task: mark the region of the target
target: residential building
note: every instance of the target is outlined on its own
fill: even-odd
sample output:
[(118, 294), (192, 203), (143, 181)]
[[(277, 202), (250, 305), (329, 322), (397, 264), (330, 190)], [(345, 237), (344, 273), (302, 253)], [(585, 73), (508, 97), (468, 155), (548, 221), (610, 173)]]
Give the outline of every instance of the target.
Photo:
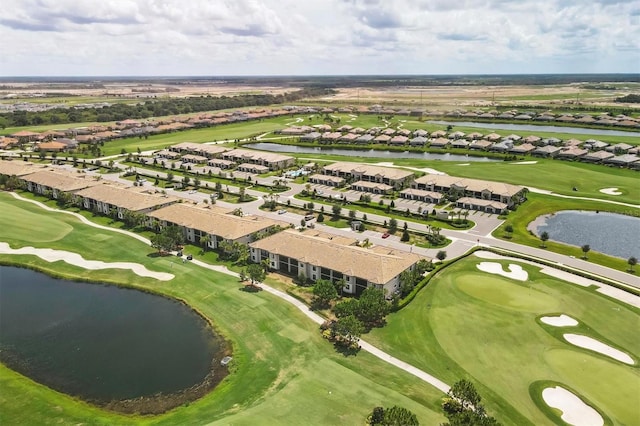
[(429, 174), (416, 179), (411, 186), (412, 188), (426, 191), (437, 192), (444, 194), (456, 194), (460, 197), (469, 197), (478, 199), (491, 200), (506, 204), (509, 207), (522, 201), (525, 195), (526, 188), (522, 186), (498, 182), (456, 177), (454, 176)]
[(146, 190), (138, 190), (134, 188), (120, 186), (104, 183), (83, 189), (75, 193), (75, 196), (79, 198), (84, 208), (90, 210), (94, 210), (104, 215), (108, 215), (115, 211), (118, 218), (123, 219), (126, 212), (139, 213), (147, 213), (164, 206), (178, 202), (177, 198)]
[(398, 168), (390, 168), (366, 164), (346, 162), (336, 162), (323, 167), (323, 173), (327, 175), (336, 176), (355, 181), (364, 181), (382, 183), (392, 186), (397, 189), (409, 184), (414, 177), (413, 172)]
[(202, 207), (194, 206), (183, 203), (176, 203), (158, 209), (148, 213), (148, 217), (156, 220), (160, 228), (171, 225), (180, 227), (183, 231), (186, 240), (195, 244), (199, 244), (201, 238), (208, 237), (207, 246), (212, 249), (216, 249), (222, 241), (248, 243), (252, 241), (257, 233), (274, 230), (279, 226), (284, 227), (289, 225), (282, 222), (278, 222), (262, 216), (237, 216), (232, 214), (230, 210), (215, 206)]
[(23, 175), (21, 178), (25, 183), (27, 191), (42, 195), (49, 195), (56, 200), (61, 192), (68, 193), (73, 193), (83, 189), (98, 185), (100, 183), (95, 178), (84, 173), (72, 172), (60, 169), (44, 169), (27, 175)]
[(312, 230), (301, 232), (293, 230), (284, 231), (249, 244), (252, 261), (257, 263), (268, 259), (270, 268), (294, 277), (303, 276), (314, 281), (322, 279), (334, 282), (344, 280), (343, 293), (359, 294), (368, 287), (374, 287), (385, 290), (389, 296), (397, 291), (400, 285), (399, 277), (402, 272), (412, 269), (421, 257), (415, 254), (397, 250), (385, 246), (360, 247), (354, 239)]

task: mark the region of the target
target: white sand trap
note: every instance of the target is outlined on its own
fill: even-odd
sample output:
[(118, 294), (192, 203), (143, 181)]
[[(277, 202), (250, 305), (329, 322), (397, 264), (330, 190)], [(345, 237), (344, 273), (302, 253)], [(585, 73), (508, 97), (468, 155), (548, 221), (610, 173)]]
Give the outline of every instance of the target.
[(604, 188), (599, 190), (599, 192), (609, 195), (622, 195), (622, 194), (617, 187), (614, 187), (610, 188)]
[(463, 163), (459, 164), (455, 164), (458, 166), (468, 166), (471, 164), (469, 163)]
[(571, 334), (564, 334), (563, 337), (570, 343), (577, 346), (597, 352), (615, 359), (626, 364), (633, 365), (634, 361), (629, 355), (610, 346), (598, 340), (583, 335)]
[(113, 262), (111, 263), (99, 261), (86, 260), (79, 254), (66, 251), (50, 249), (42, 249), (31, 247), (25, 247), (17, 249), (13, 249), (6, 243), (0, 241), (0, 254), (19, 254), (34, 255), (48, 262), (63, 261), (72, 265), (92, 270), (107, 269), (115, 268), (116, 269), (130, 269), (136, 274), (143, 277), (151, 277), (163, 281), (167, 281), (174, 278), (173, 274), (149, 271), (145, 266), (136, 263), (126, 262)]
[(561, 419), (568, 424), (578, 426), (599, 426), (604, 425), (604, 421), (601, 415), (595, 409), (584, 403), (578, 396), (559, 386), (549, 388), (545, 388), (542, 392), (543, 399), (547, 405), (562, 411)]
[(544, 323), (552, 326), (559, 327), (578, 326), (578, 321), (569, 316), (563, 314), (559, 316), (549, 316), (541, 317), (540, 320)]
[[(429, 174), (444, 175), (445, 175), (445, 173), (431, 168), (424, 168), (406, 167), (402, 167), (404, 169), (419, 171), (424, 172)], [(374, 164), (385, 167), (388, 167), (399, 168), (400, 166), (395, 165), (393, 162), (378, 162)]]
[(478, 269), (484, 272), (500, 275), (509, 278), (521, 281), (526, 281), (528, 277), (528, 273), (519, 265), (515, 264), (508, 264), (509, 272), (503, 270), (501, 263), (491, 262), (482, 262), (477, 265)]
[(537, 161), (523, 161), (519, 162), (515, 162), (509, 164), (522, 165), (526, 165), (537, 164)]

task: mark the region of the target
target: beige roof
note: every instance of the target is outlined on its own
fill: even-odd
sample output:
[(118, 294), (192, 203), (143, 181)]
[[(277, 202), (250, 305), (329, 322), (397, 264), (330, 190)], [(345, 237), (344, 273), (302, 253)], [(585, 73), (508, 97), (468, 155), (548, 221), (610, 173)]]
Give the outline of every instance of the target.
[(453, 176), (428, 174), (415, 180), (415, 184), (423, 184), (428, 186), (433, 185), (443, 187), (450, 187), (454, 185), (458, 187), (464, 188), (469, 191), (478, 192), (487, 190), (494, 194), (505, 196), (512, 196), (518, 193), (524, 189), (524, 187), (500, 182), (480, 180), (476, 179), (462, 178)]
[(427, 197), (435, 199), (441, 199), (443, 196), (443, 194), (436, 192), (422, 190), (418, 189), (411, 188), (407, 188), (399, 192), (402, 194), (413, 195), (421, 197)]
[(346, 179), (336, 176), (318, 174), (314, 174), (308, 177), (310, 181), (315, 181), (313, 180), (328, 182), (343, 183)]
[(250, 244), (253, 248), (269, 251), (268, 252), (293, 258), (309, 264), (334, 270), (349, 276), (355, 276), (373, 283), (384, 285), (417, 262), (421, 257), (415, 254), (405, 252), (382, 246), (375, 246), (371, 248), (364, 248), (353, 245), (353, 240), (342, 238), (313, 230), (302, 232), (291, 230), (286, 230)]
[(263, 152), (244, 149), (233, 149), (235, 150), (228, 151), (224, 153), (224, 157), (229, 158), (235, 158), (247, 160), (247, 159), (251, 159), (255, 161), (260, 160), (268, 163), (293, 160), (293, 157), (284, 155), (267, 152)]
[(150, 193), (138, 191), (131, 188), (104, 183), (104, 184), (94, 186), (77, 192), (77, 195), (122, 208), (134, 212), (146, 210), (166, 205), (178, 201), (176, 197), (171, 197), (155, 193)]
[(34, 172), (42, 169), (42, 166), (20, 160), (7, 161), (5, 160), (0, 160), (0, 174), (10, 176), (22, 176), (27, 175)]
[(504, 210), (508, 208), (507, 204), (492, 200), (479, 199), (470, 197), (462, 197), (457, 200), (457, 203), (466, 204), (483, 207), (491, 207), (495, 209)]
[(262, 216), (247, 216), (241, 217), (230, 214), (230, 210), (220, 208), (216, 206), (212, 206), (208, 208), (203, 208), (181, 204), (172, 204), (149, 213), (148, 216), (153, 217), (159, 220), (170, 222), (177, 225), (198, 230), (230, 240), (235, 240), (276, 225), (289, 226), (283, 222), (278, 222)]
[(362, 188), (377, 189), (383, 191), (389, 191), (393, 190), (394, 187), (386, 184), (374, 182), (364, 181), (361, 180), (351, 184), (351, 188)]
[(31, 174), (22, 177), (25, 181), (46, 186), (63, 192), (70, 191), (76, 191), (93, 186), (97, 185), (100, 183), (92, 177), (83, 173), (77, 173), (59, 169), (53, 170), (49, 169), (47, 170), (41, 170)]
[(337, 162), (325, 166), (322, 170), (326, 171), (348, 173), (352, 174), (359, 173), (369, 176), (379, 175), (392, 180), (400, 179), (404, 179), (413, 175), (413, 172), (398, 168), (391, 168), (373, 165), (347, 162)]
[(171, 150), (172, 149), (191, 151), (211, 154), (212, 155), (219, 154), (228, 150), (228, 148), (223, 147), (214, 145), (197, 143), (187, 142), (182, 143), (171, 146)]

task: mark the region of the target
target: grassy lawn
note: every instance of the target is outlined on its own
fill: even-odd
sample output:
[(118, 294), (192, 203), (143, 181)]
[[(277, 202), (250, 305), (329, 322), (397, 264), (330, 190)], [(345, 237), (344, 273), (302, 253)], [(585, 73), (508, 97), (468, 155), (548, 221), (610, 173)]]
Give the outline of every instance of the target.
[[(89, 271), (60, 262), (49, 264), (33, 256), (0, 255), (0, 261), (23, 264), (74, 279), (86, 279), (133, 286), (181, 299), (208, 318), (233, 346), (234, 365), (231, 373), (211, 394), (160, 416), (126, 416), (102, 410), (42, 386), (0, 365), (0, 424), (203, 424), (214, 422), (222, 424), (362, 424), (374, 406), (402, 405), (416, 413), (422, 424), (437, 424), (444, 421), (439, 408), (441, 393), (429, 385), (365, 353), (352, 357), (346, 357), (336, 352), (332, 346), (321, 338), (318, 328), (294, 307), (266, 292), (245, 293), (236, 279), (201, 268), (191, 263), (177, 265), (177, 258), (152, 256), (154, 250), (131, 237), (89, 227), (70, 215), (45, 211), (30, 203), (16, 200), (6, 193), (0, 193), (0, 209), (4, 214), (0, 216), (0, 227), (13, 229), (10, 234), (4, 233), (2, 238), (14, 248), (24, 246), (47, 247), (81, 253), (87, 259), (137, 262), (154, 271), (168, 272), (177, 275), (172, 281), (162, 282), (140, 277), (127, 270)], [(39, 225), (36, 231), (32, 226), (35, 219)], [(27, 220), (32, 228), (20, 223)]]
[[(430, 372), (450, 383), (464, 376), (477, 384), (489, 412), (504, 424), (549, 424), (548, 418), (529, 395), (529, 385), (542, 379), (566, 384), (617, 424), (631, 424), (637, 422), (640, 411), (636, 402), (640, 373), (637, 365), (629, 366), (593, 352), (572, 346), (561, 338), (562, 331), (583, 334), (600, 339), (626, 352), (636, 359), (640, 359), (640, 342), (636, 335), (640, 310), (596, 293), (593, 288), (584, 288), (544, 275), (534, 266), (522, 265), (529, 275), (528, 281), (521, 282), (478, 271), (476, 265), (482, 260), (473, 256), (462, 260), (441, 272), (406, 308), (390, 316), (386, 328), (373, 330), (365, 339), (416, 366)], [(545, 325), (537, 321), (541, 315), (567, 314), (580, 322), (580, 326), (562, 329)], [(506, 271), (506, 265), (517, 262), (500, 261)]]
[[(505, 222), (492, 233), (494, 237), (501, 238), (506, 234), (505, 227), (511, 223), (514, 231), (509, 240), (516, 243), (540, 248), (541, 240), (526, 229), (528, 224), (540, 216), (563, 210), (587, 210), (625, 214), (638, 214), (635, 210), (622, 206), (594, 201), (576, 200), (567, 199), (540, 194), (529, 193), (527, 202), (515, 212), (510, 212)], [(620, 270), (628, 269), (627, 259), (622, 259), (592, 251), (588, 253), (589, 261)], [(580, 248), (547, 240), (546, 245), (548, 250), (580, 258), (583, 254)]]

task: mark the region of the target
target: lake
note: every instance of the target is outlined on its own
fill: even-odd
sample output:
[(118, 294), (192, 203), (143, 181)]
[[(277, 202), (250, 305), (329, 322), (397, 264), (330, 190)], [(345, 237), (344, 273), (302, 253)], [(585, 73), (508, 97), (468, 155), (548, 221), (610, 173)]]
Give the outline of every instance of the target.
[[(208, 323), (191, 309), (180, 302), (143, 292), (109, 285), (82, 283), (58, 279), (28, 269), (0, 266), (0, 360), (14, 370), (51, 388), (118, 411), (127, 411), (122, 405), (141, 413), (160, 412), (204, 395), (226, 374), (226, 369), (219, 366), (225, 341), (213, 333)], [(140, 397), (136, 402), (118, 403)]]
[(280, 144), (274, 143), (261, 142), (257, 143), (244, 144), (242, 148), (248, 148), (265, 151), (289, 153), (325, 154), (349, 156), (353, 157), (356, 156), (370, 158), (400, 158), (405, 159), (410, 158), (426, 160), (458, 161), (463, 162), (489, 162), (504, 161), (499, 159), (485, 157), (469, 156), (460, 154), (402, 151), (395, 151), (364, 149), (345, 149), (329, 147), (312, 147)]
[(627, 259), (632, 256), (640, 259), (640, 218), (636, 217), (604, 212), (598, 213), (591, 211), (562, 211), (551, 215), (540, 217), (530, 224), (529, 229), (538, 235), (546, 231), (549, 235), (550, 240), (578, 246), (589, 245), (592, 251), (596, 251), (620, 258)]
[(625, 131), (601, 129), (583, 128), (577, 127), (522, 124), (493, 123), (477, 122), (455, 121), (448, 121), (428, 120), (427, 123), (447, 126), (450, 125), (454, 127), (454, 131), (456, 126), (500, 130), (533, 132), (547, 132), (590, 135), (607, 136), (617, 136), (640, 137), (640, 132)]

